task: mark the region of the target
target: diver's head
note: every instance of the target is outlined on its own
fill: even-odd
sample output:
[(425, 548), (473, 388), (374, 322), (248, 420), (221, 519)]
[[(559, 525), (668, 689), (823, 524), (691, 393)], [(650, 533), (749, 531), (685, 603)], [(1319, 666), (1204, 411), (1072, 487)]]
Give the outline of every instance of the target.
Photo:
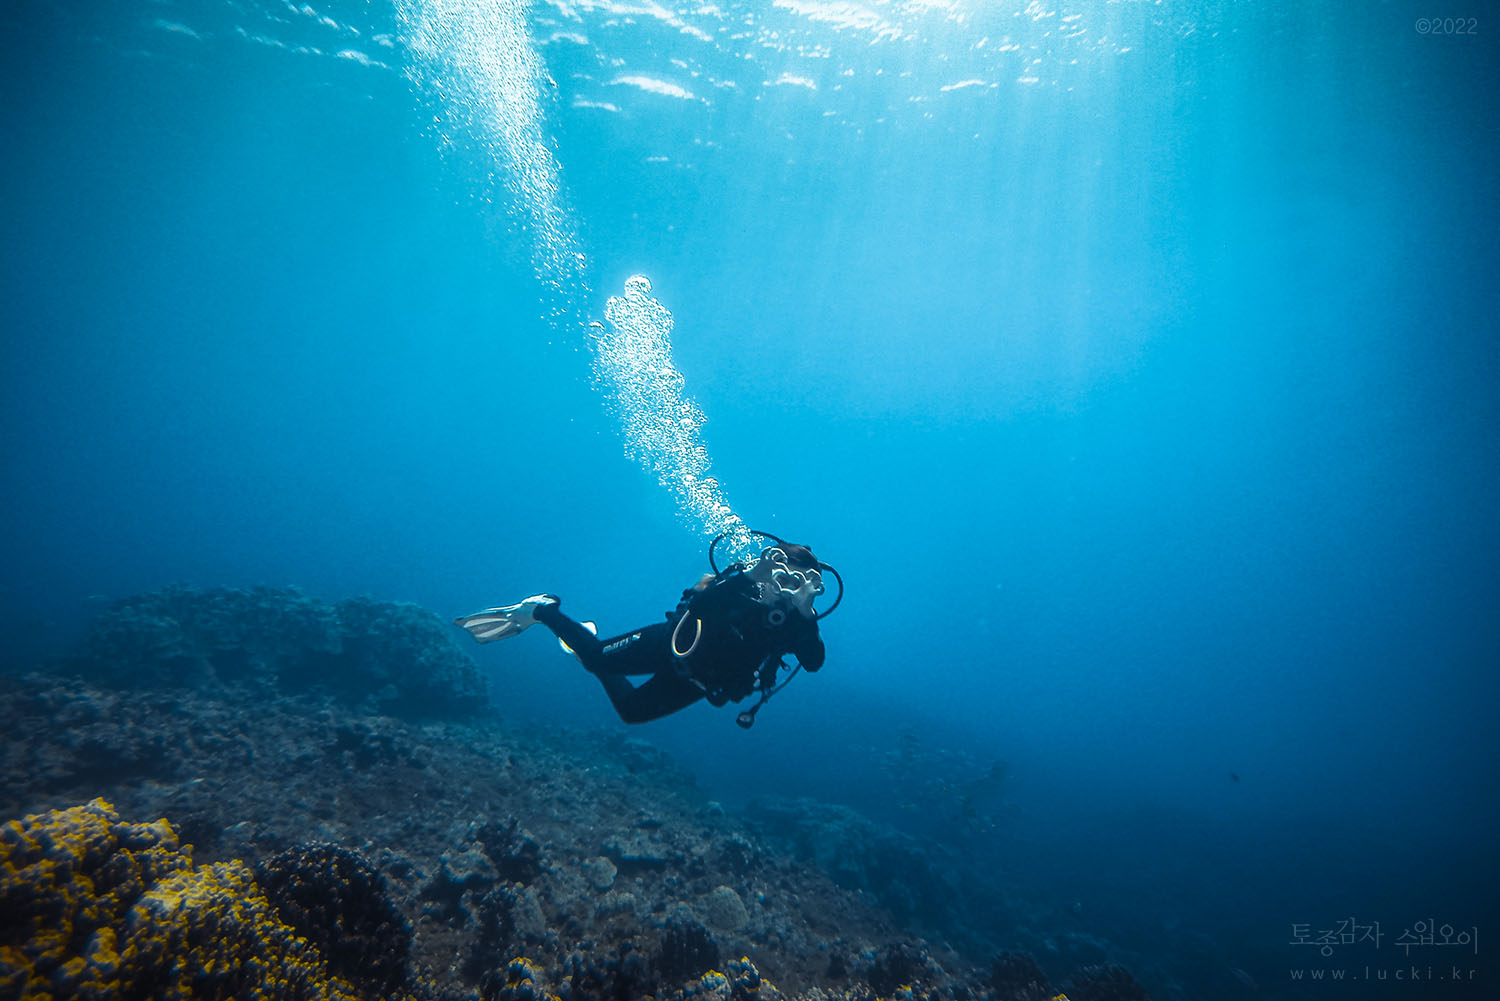
[(813, 601), (825, 591), (819, 561), (807, 546), (779, 543), (763, 550), (759, 557), (746, 571), (746, 575), (758, 584), (761, 594), (761, 599), (766, 602), (786, 601), (792, 603), (803, 615), (814, 616)]
[(818, 570), (819, 562), (810, 548), (799, 544), (788, 544), (768, 548), (780, 549), (789, 565), (801, 570)]

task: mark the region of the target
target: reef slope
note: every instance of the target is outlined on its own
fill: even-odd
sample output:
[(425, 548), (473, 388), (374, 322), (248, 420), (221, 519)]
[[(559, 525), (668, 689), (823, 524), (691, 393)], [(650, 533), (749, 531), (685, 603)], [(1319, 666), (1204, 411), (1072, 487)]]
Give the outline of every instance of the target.
[[(811, 996), (927, 995), (1001, 1000), (1052, 996), (1044, 974), (1018, 957), (983, 960), (984, 934), (941, 936), (934, 927), (982, 923), (920, 845), (838, 808), (799, 801), (760, 804), (750, 815), (731, 815), (707, 798), (686, 772), (648, 743), (619, 732), (540, 731), (506, 726), (487, 712), (482, 680), (443, 622), (416, 607), (357, 600), (326, 606), (292, 591), (173, 590), (123, 601), (98, 618), (80, 655), (7, 682), (0, 690), (0, 819), (32, 816), (30, 831), (78, 821), (85, 814), (50, 814), (95, 801), (90, 824), (170, 821), (175, 869), (248, 883), (261, 922), (292, 927), (325, 956), (350, 948), (373, 997), (414, 990), (447, 997), (666, 997), (681, 991), (742, 996), (764, 990)], [(1146, 997), (1122, 970), (1097, 965), (1064, 983), (1074, 1001)], [(10, 873), (6, 892), (25, 895), (28, 877)]]

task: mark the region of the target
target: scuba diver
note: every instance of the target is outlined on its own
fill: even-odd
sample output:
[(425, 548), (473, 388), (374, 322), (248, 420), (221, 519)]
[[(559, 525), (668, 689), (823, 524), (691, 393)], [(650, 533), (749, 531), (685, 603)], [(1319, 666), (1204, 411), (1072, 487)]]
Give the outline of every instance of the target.
[[(540, 622), (556, 635), (561, 645), (599, 679), (619, 716), (625, 723), (641, 723), (661, 718), (704, 698), (717, 707), (759, 692), (760, 701), (737, 717), (737, 723), (748, 730), (760, 708), (802, 668), (815, 672), (824, 664), (825, 650), (817, 624), (843, 600), (843, 582), (835, 568), (818, 560), (810, 549), (758, 531), (754, 534), (774, 541), (756, 558), (718, 570), (713, 551), (728, 533), (720, 534), (709, 547), (710, 572), (685, 592), (666, 620), (601, 641), (590, 623), (579, 622), (562, 613), (558, 596), (539, 594), (512, 605), (488, 609), (454, 620), (482, 643), (509, 638)], [(824, 592), (823, 573), (836, 577), (840, 592), (828, 610), (817, 614), (812, 603)], [(789, 653), (799, 662), (778, 685), (776, 676)], [(652, 676), (637, 686), (626, 678), (641, 675)]]

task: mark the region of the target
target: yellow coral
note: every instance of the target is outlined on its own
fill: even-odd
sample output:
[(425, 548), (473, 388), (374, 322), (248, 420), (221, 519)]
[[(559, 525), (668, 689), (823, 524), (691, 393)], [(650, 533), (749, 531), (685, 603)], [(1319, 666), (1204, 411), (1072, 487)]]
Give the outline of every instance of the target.
[(507, 966), (505, 984), (496, 994), (503, 1001), (561, 1001), (558, 995), (545, 989), (543, 971), (527, 957), (519, 956), (512, 959)]
[(9, 941), (0, 941), (0, 994), (28, 1001), (48, 1001), (52, 998), (104, 999), (128, 995), (163, 999), (320, 999), (354, 1001), (359, 997), (352, 985), (328, 974), (321, 956), (277, 916), (246, 865), (237, 861), (195, 867), (167, 820), (146, 824), (123, 824), (109, 803), (97, 799), (84, 806), (37, 815), (0, 827), (0, 909), (11, 917)]
[[(12, 821), (0, 828), (0, 905), (26, 934), (23, 940), (6, 944), (19, 952), (37, 973), (46, 973), (62, 964), (100, 928), (121, 920), (129, 906), (150, 884), (168, 874), (192, 865), (190, 855), (178, 846), (176, 835), (164, 820), (150, 825), (122, 824), (110, 803), (97, 799), (84, 806), (27, 817), (24, 822)], [(6, 957), (4, 974), (9, 974), (12, 960)]]
[(353, 987), (325, 973), (321, 957), (275, 915), (244, 863), (228, 861), (174, 874), (144, 894), (128, 915), (129, 943), (120, 958), (119, 967), (151, 980), (154, 997), (166, 998), (313, 996), (340, 999), (357, 997)]

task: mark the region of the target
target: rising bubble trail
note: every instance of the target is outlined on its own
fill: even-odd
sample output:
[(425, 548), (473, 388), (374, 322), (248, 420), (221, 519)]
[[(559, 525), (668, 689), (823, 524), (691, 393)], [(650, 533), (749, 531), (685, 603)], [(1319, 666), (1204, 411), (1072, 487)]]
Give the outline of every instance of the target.
[[(486, 199), (500, 186), (532, 240), (532, 265), (538, 279), (554, 293), (551, 322), (578, 323), (591, 296), (576, 227), (563, 198), (558, 166), (543, 128), (542, 88), (551, 80), (531, 41), (524, 0), (395, 0), (396, 11), (410, 55), (406, 73), (420, 96), (433, 104), (435, 129), (442, 145), (480, 153), (489, 167), (488, 189), (476, 193)], [(643, 464), (673, 496), (679, 513), (704, 534), (728, 533), (728, 549), (738, 556), (753, 551), (753, 537), (725, 500), (719, 482), (709, 474), (710, 460), (702, 439), (703, 413), (683, 392), (683, 378), (671, 361), (672, 315), (650, 295), (650, 281), (640, 276), (628, 280), (622, 295), (609, 298), (603, 323), (590, 325), (594, 382), (612, 403), (621, 425), (627, 455)]]

